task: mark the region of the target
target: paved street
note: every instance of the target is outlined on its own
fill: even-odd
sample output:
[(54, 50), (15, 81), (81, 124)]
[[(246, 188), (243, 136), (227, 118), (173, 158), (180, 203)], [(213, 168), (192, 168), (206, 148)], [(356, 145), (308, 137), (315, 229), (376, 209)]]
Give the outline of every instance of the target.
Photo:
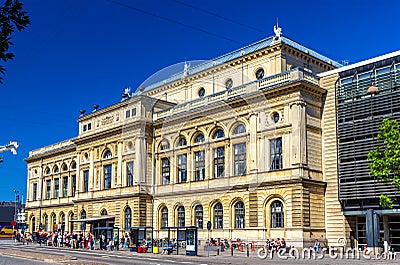
[[(270, 258), (264, 259), (260, 259), (255, 252), (251, 252), (248, 258), (245, 252), (241, 252), (235, 251), (233, 258), (230, 252), (222, 252), (217, 256), (215, 252), (210, 252), (210, 258), (206, 251), (200, 250), (198, 257), (192, 257), (181, 255), (177, 256), (173, 255), (164, 256), (159, 254), (130, 252), (126, 250), (107, 252), (109, 251), (92, 251), (80, 249), (57, 248), (34, 245), (27, 246), (15, 243), (9, 240), (0, 240), (0, 265), (17, 264), (27, 264), (26, 259), (30, 260), (28, 264), (86, 264), (97, 265), (120, 264), (140, 264), (153, 265), (164, 264), (168, 265), (175, 264), (196, 264), (200, 265), (227, 264), (252, 264), (256, 265), (267, 264), (289, 264), (344, 265), (354, 265), (377, 264), (381, 265), (390, 264), (399, 264), (400, 260), (368, 260), (362, 257), (358, 260), (348, 259), (333, 259), (327, 256), (320, 260), (306, 259), (280, 259), (275, 257), (272, 261)], [(23, 260), (18, 259), (23, 258)], [(44, 263), (39, 262), (44, 261)]]

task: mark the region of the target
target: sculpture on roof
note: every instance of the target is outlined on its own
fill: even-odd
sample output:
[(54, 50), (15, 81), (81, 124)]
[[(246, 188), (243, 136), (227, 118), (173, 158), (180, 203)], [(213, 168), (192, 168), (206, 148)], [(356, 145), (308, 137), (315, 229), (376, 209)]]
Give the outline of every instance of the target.
[(275, 40), (281, 39), (280, 38), (282, 35), (282, 28), (280, 28), (278, 24), (278, 20), (277, 19), (277, 24), (275, 25), (274, 26)]
[(185, 61), (184, 65), (183, 76), (183, 77), (187, 77), (189, 74), (189, 70), (190, 64), (189, 64)]

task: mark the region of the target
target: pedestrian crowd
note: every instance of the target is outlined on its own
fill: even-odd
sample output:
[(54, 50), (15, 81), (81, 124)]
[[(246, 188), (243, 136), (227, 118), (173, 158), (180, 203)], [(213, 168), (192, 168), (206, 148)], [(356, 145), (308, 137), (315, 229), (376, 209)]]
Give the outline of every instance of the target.
[(84, 249), (95, 250), (93, 249), (107, 250), (111, 251), (115, 249), (124, 248), (128, 248), (130, 243), (130, 238), (128, 233), (124, 234), (126, 235), (120, 239), (116, 236), (113, 238), (107, 238), (105, 233), (101, 234), (96, 238), (91, 232), (83, 233), (54, 232), (49, 233), (41, 231), (31, 233), (18, 230), (15, 235), (16, 240), (24, 244), (37, 243), (55, 247), (62, 247), (78, 249)]

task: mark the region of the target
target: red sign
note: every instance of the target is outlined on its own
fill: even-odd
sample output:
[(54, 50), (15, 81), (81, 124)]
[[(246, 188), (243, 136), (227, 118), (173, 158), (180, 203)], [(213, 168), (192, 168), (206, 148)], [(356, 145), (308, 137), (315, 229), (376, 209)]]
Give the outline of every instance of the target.
[(12, 226), (16, 226), (16, 224), (17, 224), (15, 220), (14, 219), (11, 223)]

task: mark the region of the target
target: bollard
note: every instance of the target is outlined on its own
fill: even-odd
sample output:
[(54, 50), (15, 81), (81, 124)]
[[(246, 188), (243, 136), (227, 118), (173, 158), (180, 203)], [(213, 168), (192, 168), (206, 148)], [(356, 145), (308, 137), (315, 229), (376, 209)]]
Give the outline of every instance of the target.
[(247, 243), (247, 254), (246, 252), (248, 258), (249, 256), (249, 245)]
[(233, 247), (231, 243), (231, 256), (233, 256)]
[(218, 256), (220, 251), (219, 247), (218, 246), (217, 253)]

